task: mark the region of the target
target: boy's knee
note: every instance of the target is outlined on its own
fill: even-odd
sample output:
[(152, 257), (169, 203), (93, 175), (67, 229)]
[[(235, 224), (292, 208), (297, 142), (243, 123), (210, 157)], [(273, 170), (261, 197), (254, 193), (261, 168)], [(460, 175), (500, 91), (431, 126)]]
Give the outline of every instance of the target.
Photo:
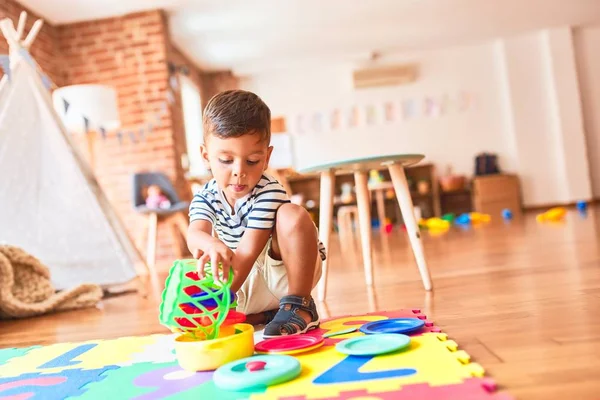
[(314, 232), (315, 228), (309, 213), (306, 209), (298, 205), (291, 203), (286, 203), (279, 207), (276, 216), (276, 227), (278, 235), (285, 235), (299, 232), (299, 231), (308, 229)]

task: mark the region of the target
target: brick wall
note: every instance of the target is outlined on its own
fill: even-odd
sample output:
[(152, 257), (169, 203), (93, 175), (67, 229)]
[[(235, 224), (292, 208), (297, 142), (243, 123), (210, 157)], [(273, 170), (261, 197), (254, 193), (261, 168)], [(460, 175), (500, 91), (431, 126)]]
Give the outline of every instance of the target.
[(209, 72), (201, 73), (200, 80), (202, 107), (204, 108), (212, 96), (222, 91), (239, 88), (239, 80), (230, 71), (223, 71), (221, 72)]
[[(114, 132), (109, 132), (105, 140), (96, 133), (75, 138), (81, 150), (91, 162), (90, 149), (93, 154), (94, 170), (100, 184), (120, 216), (141, 253), (145, 255), (146, 241), (146, 220), (132, 209), (131, 176), (137, 171), (160, 171), (167, 174), (184, 200), (192, 199), (181, 163), (181, 155), (186, 151), (186, 146), (181, 99), (178, 92), (174, 91), (173, 103), (163, 110), (169, 87), (169, 65), (186, 66), (190, 77), (200, 88), (203, 105), (218, 91), (237, 87), (237, 80), (229, 73), (202, 73), (170, 42), (167, 18), (162, 11), (157, 10), (118, 17), (58, 26), (45, 24), (32, 49), (32, 53), (40, 65), (59, 86), (75, 84), (96, 83), (111, 85), (116, 88), (123, 135), (121, 144)], [(176, 256), (175, 244), (185, 249), (185, 242), (174, 243), (168, 227), (159, 226), (157, 257), (168, 263)], [(12, 0), (7, 3), (0, 2), (0, 15), (8, 15), (16, 22), (22, 8)], [(148, 126), (149, 121), (154, 129), (143, 138), (138, 137), (140, 128)], [(129, 132), (135, 132), (136, 144), (129, 136)], [(161, 116), (159, 124), (154, 117), (158, 112)], [(30, 16), (28, 26), (35, 22)]]
[[(115, 132), (110, 132), (106, 140), (96, 139), (94, 145), (95, 171), (99, 181), (129, 230), (132, 237), (142, 252), (145, 252), (145, 218), (133, 212), (131, 178), (134, 173), (145, 171), (162, 171), (176, 184), (180, 196), (187, 199), (178, 149), (181, 141), (181, 124), (178, 115), (179, 101), (175, 95), (176, 102), (165, 109), (161, 108), (167, 98), (169, 74), (168, 67), (168, 30), (164, 15), (158, 11), (131, 14), (123, 17), (98, 20), (59, 26), (58, 33), (61, 54), (64, 58), (63, 70), (67, 84), (100, 83), (110, 85), (116, 89), (122, 126), (121, 132), (126, 132), (120, 143)], [(159, 225), (158, 258), (174, 257), (172, 237), (169, 230)], [(147, 127), (149, 122), (153, 124), (153, 132), (146, 133), (143, 139), (137, 136), (136, 142), (130, 138), (129, 131), (139, 135), (140, 128)], [(154, 117), (157, 113), (162, 115), (158, 124)]]
[[(60, 72), (60, 60), (56, 55), (58, 51), (57, 29), (52, 25), (45, 23), (39, 33), (31, 48), (31, 53), (41, 67), (56, 84), (60, 86), (63, 82)], [(16, 30), (18, 24), (19, 16), (22, 11), (26, 11), (28, 15), (26, 26), (23, 39), (24, 39), (34, 23), (39, 17), (18, 3), (12, 0), (0, 0), (0, 19), (9, 18), (13, 21)], [(8, 45), (6, 41), (0, 33), (0, 54), (8, 54)], [(0, 68), (0, 70), (0, 77), (4, 74)]]

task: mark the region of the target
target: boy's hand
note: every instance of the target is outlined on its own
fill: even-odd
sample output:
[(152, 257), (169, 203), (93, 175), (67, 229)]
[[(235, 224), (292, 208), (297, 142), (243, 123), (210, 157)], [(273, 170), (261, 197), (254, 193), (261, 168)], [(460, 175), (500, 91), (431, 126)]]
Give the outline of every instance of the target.
[(205, 264), (210, 261), (213, 274), (213, 279), (216, 281), (226, 282), (229, 278), (229, 274), (232, 267), (234, 252), (220, 240), (215, 239), (204, 250), (197, 249), (194, 256), (197, 260), (197, 269), (201, 280), (205, 277)]

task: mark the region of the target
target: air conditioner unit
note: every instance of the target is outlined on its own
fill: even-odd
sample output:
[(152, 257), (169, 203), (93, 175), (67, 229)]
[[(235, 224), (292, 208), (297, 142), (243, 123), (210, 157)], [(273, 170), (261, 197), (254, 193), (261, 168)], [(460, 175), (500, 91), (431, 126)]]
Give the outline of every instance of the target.
[(399, 85), (410, 83), (415, 81), (417, 77), (417, 65), (402, 65), (375, 67), (356, 70), (353, 73), (353, 84), (356, 89), (362, 88)]

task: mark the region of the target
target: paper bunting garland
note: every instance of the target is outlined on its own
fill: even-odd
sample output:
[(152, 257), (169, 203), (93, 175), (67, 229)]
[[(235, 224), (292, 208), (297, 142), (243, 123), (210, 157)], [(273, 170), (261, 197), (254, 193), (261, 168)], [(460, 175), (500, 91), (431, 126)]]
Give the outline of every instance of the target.
[[(169, 61), (168, 66), (169, 75), (168, 80), (170, 87), (166, 90), (165, 100), (161, 102), (160, 110), (152, 114), (149, 121), (145, 122), (143, 126), (128, 132), (127, 135), (131, 142), (135, 144), (146, 140), (147, 135), (151, 134), (156, 126), (160, 126), (162, 121), (162, 117), (168, 115), (169, 106), (176, 102), (175, 92), (179, 92), (180, 88), (177, 73), (181, 73), (185, 75), (189, 75), (189, 70), (187, 66), (178, 66)], [(43, 85), (49, 92), (53, 87), (57, 87), (48, 75), (44, 74), (38, 66), (34, 59), (26, 48), (19, 48), (19, 55), (39, 73)], [(109, 135), (105, 127), (101, 126), (92, 121), (87, 116), (81, 115), (84, 131), (88, 134), (96, 126), (103, 140), (107, 140)], [(9, 55), (0, 55), (0, 66), (10, 83), (12, 76), (11, 77), (10, 60)], [(63, 98), (63, 112), (65, 115), (70, 111), (74, 113), (77, 107)], [(124, 134), (122, 131), (116, 131), (115, 136), (120, 144), (123, 144)]]
[(309, 113), (296, 114), (291, 125), (291, 133), (298, 135), (310, 133), (321, 133), (341, 131), (364, 127), (373, 127), (385, 124), (387, 125), (404, 121), (409, 122), (419, 119), (438, 119), (453, 112), (461, 113), (475, 108), (477, 98), (474, 93), (464, 90), (452, 95), (445, 93), (438, 95), (413, 96), (395, 100), (384, 100), (370, 103), (359, 106), (355, 105), (343, 107), (336, 107), (326, 111), (313, 111)]

